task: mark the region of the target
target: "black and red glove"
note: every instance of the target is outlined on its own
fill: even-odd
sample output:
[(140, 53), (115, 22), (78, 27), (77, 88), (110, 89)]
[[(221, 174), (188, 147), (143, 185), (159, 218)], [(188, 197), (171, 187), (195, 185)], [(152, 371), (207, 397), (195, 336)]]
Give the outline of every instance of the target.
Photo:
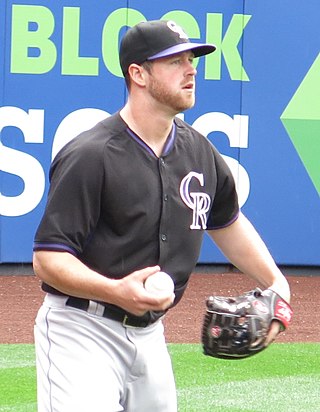
[(231, 359), (239, 359), (254, 355), (266, 348), (265, 342), (270, 328), (271, 322), (277, 319), (281, 324), (281, 330), (285, 330), (288, 326), (291, 320), (293, 312), (291, 306), (276, 293), (270, 289), (262, 291), (258, 288), (237, 297), (230, 297), (210, 296), (206, 301), (206, 312), (204, 318), (202, 330), (202, 342), (204, 354), (218, 358)]

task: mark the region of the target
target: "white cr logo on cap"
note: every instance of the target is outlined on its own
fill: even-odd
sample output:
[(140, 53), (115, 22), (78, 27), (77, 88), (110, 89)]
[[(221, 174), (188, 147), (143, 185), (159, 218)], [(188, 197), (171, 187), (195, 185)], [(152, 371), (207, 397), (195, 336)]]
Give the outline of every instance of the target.
[(168, 21), (167, 24), (168, 28), (174, 32), (178, 34), (181, 39), (188, 39), (188, 37), (187, 35), (181, 27), (177, 25), (174, 21)]

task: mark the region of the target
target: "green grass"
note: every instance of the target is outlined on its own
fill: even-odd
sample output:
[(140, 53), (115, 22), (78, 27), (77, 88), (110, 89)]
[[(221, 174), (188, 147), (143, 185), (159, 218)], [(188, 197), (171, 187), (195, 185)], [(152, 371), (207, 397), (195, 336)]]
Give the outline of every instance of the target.
[(320, 411), (320, 344), (273, 344), (268, 349), (253, 357), (240, 360), (221, 360), (207, 357), (202, 354), (199, 345), (170, 345), (170, 350), (173, 360), (178, 391), (179, 407), (179, 412), (205, 412), (209, 411), (222, 412), (289, 412)]
[(18, 412), (32, 412), (36, 411), (36, 380), (34, 346), (32, 345), (0, 345), (0, 411), (3, 412), (11, 411)]
[[(199, 345), (183, 344), (170, 344), (169, 349), (172, 357), (176, 379), (180, 412), (301, 412), (305, 411), (312, 412), (320, 411), (320, 344), (310, 344), (274, 344), (269, 348), (256, 356), (247, 359), (230, 361), (210, 358), (203, 355)], [(36, 412), (36, 378), (33, 345), (0, 345), (0, 412)]]

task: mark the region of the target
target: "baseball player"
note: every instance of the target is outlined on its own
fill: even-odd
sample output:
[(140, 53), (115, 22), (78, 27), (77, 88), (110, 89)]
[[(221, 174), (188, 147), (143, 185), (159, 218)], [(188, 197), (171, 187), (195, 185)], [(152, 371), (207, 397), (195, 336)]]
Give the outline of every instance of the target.
[[(233, 176), (222, 158), (210, 141), (175, 116), (195, 104), (195, 70), (192, 59), (215, 51), (215, 45), (192, 43), (182, 29), (172, 21), (152, 21), (141, 23), (128, 30), (120, 45), (120, 62), (129, 92), (127, 103), (120, 111), (80, 135), (65, 146), (53, 161), (50, 172), (50, 189), (45, 211), (35, 237), (34, 248), (34, 269), (47, 295), (36, 319), (35, 334), (37, 363), (38, 407), (39, 412), (114, 412), (118, 411), (135, 412), (177, 412), (175, 382), (163, 332), (162, 318), (168, 309), (180, 301), (198, 257), (204, 232), (208, 233), (234, 265), (257, 280), (265, 288), (271, 287), (289, 302), (290, 293), (287, 282), (267, 250), (262, 240), (239, 209)], [(144, 280), (160, 270), (169, 273), (175, 284), (175, 293), (158, 296), (144, 289)], [(279, 330), (278, 322), (273, 322), (267, 343), (275, 338)]]

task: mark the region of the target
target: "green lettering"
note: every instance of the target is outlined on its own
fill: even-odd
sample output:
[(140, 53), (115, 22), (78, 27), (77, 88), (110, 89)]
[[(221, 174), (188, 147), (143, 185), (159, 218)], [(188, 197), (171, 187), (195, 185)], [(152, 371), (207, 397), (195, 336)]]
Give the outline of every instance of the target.
[(99, 73), (99, 59), (95, 57), (79, 57), (80, 31), (80, 7), (64, 7), (63, 20), (63, 30), (62, 53), (62, 66), (61, 71), (63, 75), (86, 75), (97, 76)]
[(128, 8), (121, 8), (116, 10), (110, 14), (105, 22), (103, 29), (102, 36), (102, 54), (104, 63), (108, 70), (114, 75), (118, 77), (123, 77), (119, 62), (119, 52), (118, 48), (119, 42), (119, 36), (120, 32), (123, 27), (127, 26), (131, 27), (140, 22), (146, 20), (144, 16), (139, 11), (132, 9)]
[(215, 52), (208, 55), (206, 59), (205, 72), (205, 79), (217, 80), (221, 80), (221, 67), (222, 55), (221, 51), (222, 33), (223, 14), (217, 13), (207, 13), (206, 42), (215, 44), (217, 48)]
[(218, 13), (209, 13), (207, 16), (207, 42), (213, 43), (217, 46), (217, 50), (213, 54), (209, 54), (206, 58), (205, 78), (210, 79), (219, 80), (221, 77), (221, 65), (222, 53), (230, 75), (231, 80), (249, 81), (249, 78), (243, 66), (241, 56), (238, 49), (238, 45), (241, 39), (245, 27), (252, 16), (238, 14), (234, 14), (223, 39), (222, 38), (222, 31), (223, 15)]
[(175, 10), (169, 12), (164, 15), (163, 15), (161, 19), (166, 20), (172, 20), (182, 27), (189, 37), (193, 39), (199, 39), (200, 37), (200, 31), (199, 26), (196, 19), (190, 14), (184, 11), (179, 10)]
[[(57, 53), (55, 45), (50, 39), (54, 29), (54, 17), (50, 10), (43, 6), (21, 5), (12, 5), (12, 24), (11, 47), (11, 58), (10, 67), (11, 73), (40, 74), (47, 73), (54, 67), (57, 57)], [(37, 49), (39, 55), (35, 57), (29, 55), (32, 48)], [(36, 30), (30, 30), (30, 23), (34, 23)]]

